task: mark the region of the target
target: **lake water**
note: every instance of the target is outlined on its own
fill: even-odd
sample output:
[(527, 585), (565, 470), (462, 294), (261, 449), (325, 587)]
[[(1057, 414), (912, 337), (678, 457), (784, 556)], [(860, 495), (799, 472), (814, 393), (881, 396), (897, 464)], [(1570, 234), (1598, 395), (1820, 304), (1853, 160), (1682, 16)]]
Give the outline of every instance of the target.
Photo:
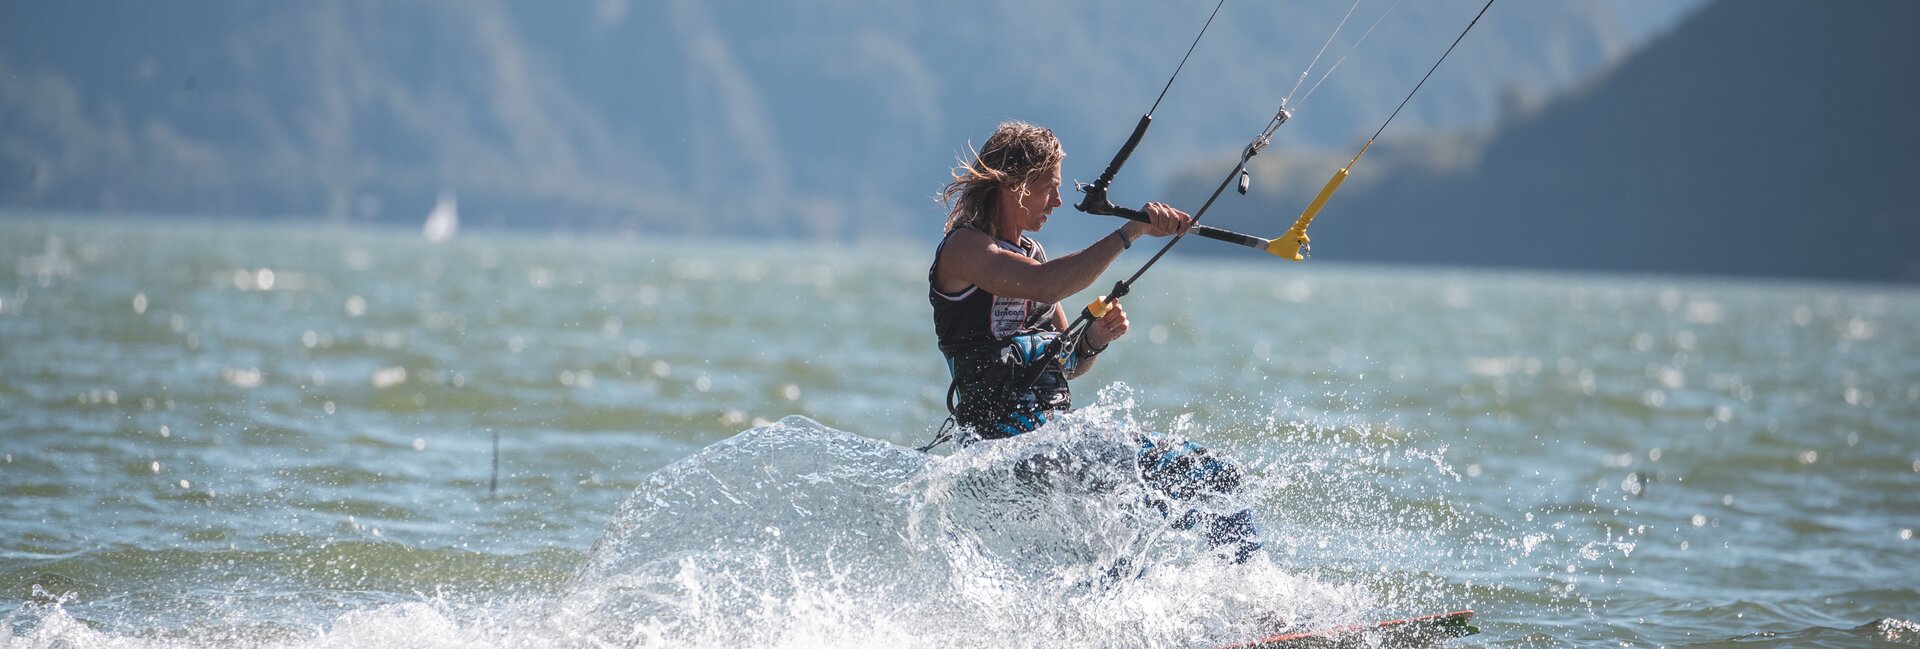
[[(0, 647), (734, 647), (1203, 647), (1251, 638), (1270, 625), (1316, 626), (1472, 607), (1483, 632), (1448, 646), (1920, 646), (1920, 292), (1915, 287), (1290, 264), (1255, 255), (1170, 259), (1145, 276), (1126, 303), (1135, 329), (1075, 385), (1079, 410), (1056, 427), (1011, 442), (916, 453), (944, 416), (945, 370), (933, 345), (924, 281), (930, 246), (651, 241), (476, 233), (434, 246), (417, 233), (241, 223), (9, 217), (0, 226)], [(1250, 565), (1222, 565), (1194, 536), (1142, 508), (1139, 480), (1110, 461), (1144, 428), (1198, 440), (1241, 465), (1267, 550)], [(1130, 251), (1098, 286), (1105, 287), (1148, 256)], [(1102, 578), (1122, 558), (1147, 568), (1135, 578)]]

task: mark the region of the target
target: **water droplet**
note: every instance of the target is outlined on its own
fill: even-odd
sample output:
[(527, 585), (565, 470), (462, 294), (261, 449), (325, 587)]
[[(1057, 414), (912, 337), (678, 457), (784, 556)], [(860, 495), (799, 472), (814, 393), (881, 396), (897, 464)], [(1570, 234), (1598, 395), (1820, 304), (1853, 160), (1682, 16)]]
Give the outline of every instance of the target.
[(318, 334), (310, 329), (302, 333), (301, 341), (304, 347), (311, 349), (317, 346), (318, 342)]
[(1671, 389), (1679, 389), (1685, 385), (1685, 375), (1681, 370), (1671, 367), (1658, 368), (1656, 379), (1664, 388)]
[(333, 415), (336, 411), (336, 404), (330, 400), (323, 403), (323, 412), (328, 415)]
[(365, 299), (357, 295), (353, 295), (348, 297), (344, 304), (344, 312), (348, 317), (357, 318), (362, 316), (366, 313), (367, 305)]
[(1624, 492), (1630, 495), (1639, 495), (1643, 490), (1643, 485), (1638, 473), (1630, 473), (1627, 477), (1622, 480), (1620, 484), (1620, 489)]
[(264, 377), (263, 371), (257, 368), (240, 368), (222, 367), (222, 378), (228, 383), (237, 387), (248, 389), (258, 387), (263, 383)]
[(1648, 456), (1648, 460), (1651, 462), (1659, 462), (1663, 454), (1662, 449), (1658, 448), (1649, 449)]
[(628, 342), (627, 347), (627, 353), (631, 356), (637, 358), (645, 355), (647, 350), (647, 346), (645, 342), (640, 340), (633, 340)]
[(161, 465), (158, 461), (153, 461), (150, 465), (151, 472), (156, 474), (161, 471)]
[(257, 271), (254, 275), (254, 283), (259, 290), (266, 291), (271, 290), (276, 282), (275, 272), (270, 269), (262, 268)]
[(371, 377), (371, 384), (377, 388), (387, 388), (404, 383), (407, 379), (407, 370), (403, 367), (396, 366), (377, 370)]
[(426, 446), (426, 441), (422, 438), (415, 438), (412, 443), (412, 447), (417, 451), (423, 451)]
[(799, 386), (794, 384), (788, 384), (783, 389), (782, 394), (788, 401), (797, 401), (801, 395), (801, 390)]
[(1683, 551), (1688, 550), (1690, 546), (1690, 542), (1686, 541), (1682, 541), (1680, 544), (1679, 549)]
[(148, 297), (143, 293), (137, 293), (132, 300), (132, 308), (136, 314), (144, 314), (148, 307)]
[(544, 289), (552, 286), (555, 282), (556, 276), (556, 272), (551, 269), (543, 267), (533, 267), (527, 270), (527, 280), (529, 285), (534, 288)]
[(656, 360), (652, 365), (651, 370), (654, 375), (658, 377), (664, 378), (671, 375), (671, 368), (670, 364), (663, 360)]
[(1846, 339), (1853, 341), (1863, 341), (1871, 339), (1875, 336), (1877, 328), (1873, 322), (1856, 317), (1849, 321), (1845, 335)]
[(1802, 450), (1795, 456), (1798, 461), (1803, 464), (1812, 464), (1817, 462), (1819, 458), (1818, 450)]
[(712, 386), (712, 379), (704, 373), (695, 379), (695, 389), (700, 392), (707, 392), (711, 390)]
[(1911, 540), (1913, 537), (1913, 530), (1909, 528), (1902, 528), (1899, 533), (1899, 538), (1902, 540)]
[(1733, 495), (1729, 494), (1724, 495), (1721, 501), (1723, 505), (1728, 507), (1732, 506), (1735, 500)]
[(1706, 525), (1707, 519), (1703, 514), (1695, 514), (1690, 519), (1690, 523), (1695, 527), (1702, 527)]
[(576, 381), (575, 374), (570, 370), (564, 370), (559, 375), (559, 381), (562, 385), (570, 387), (574, 386)]
[(1477, 464), (1469, 464), (1466, 469), (1467, 477), (1479, 477), (1482, 473), (1482, 467)]
[(1155, 344), (1164, 344), (1170, 336), (1170, 332), (1167, 326), (1162, 324), (1156, 324), (1149, 330), (1149, 341)]
[(180, 489), (190, 489), (191, 485), (190, 481), (183, 479), (178, 483)]
[(1634, 333), (1631, 339), (1630, 345), (1633, 351), (1643, 353), (1651, 350), (1653, 342), (1653, 337), (1649, 334), (1644, 332)]
[[(159, 433), (161, 437), (166, 438), (170, 437), (171, 432), (169, 426), (165, 425), (161, 425), (159, 428)], [(1920, 463), (1916, 463), (1917, 466), (1920, 466)]]

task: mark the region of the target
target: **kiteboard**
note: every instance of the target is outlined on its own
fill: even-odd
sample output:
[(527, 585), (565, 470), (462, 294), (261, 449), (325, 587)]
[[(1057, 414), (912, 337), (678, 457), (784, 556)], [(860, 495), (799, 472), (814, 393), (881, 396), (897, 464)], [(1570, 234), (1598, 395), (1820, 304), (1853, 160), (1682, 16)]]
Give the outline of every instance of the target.
[(1245, 643), (1222, 646), (1217, 649), (1326, 649), (1350, 647), (1423, 647), (1435, 645), (1445, 640), (1476, 634), (1480, 630), (1471, 624), (1474, 613), (1470, 610), (1459, 611), (1379, 622), (1281, 634)]

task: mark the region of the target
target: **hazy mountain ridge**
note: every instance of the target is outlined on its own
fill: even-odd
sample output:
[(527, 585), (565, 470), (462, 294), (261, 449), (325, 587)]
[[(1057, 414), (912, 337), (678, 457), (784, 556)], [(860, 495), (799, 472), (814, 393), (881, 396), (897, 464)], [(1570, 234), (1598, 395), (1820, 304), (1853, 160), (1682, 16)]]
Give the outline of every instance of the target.
[[(1920, 4), (1895, 0), (1819, 4), (1779, 0), (1744, 0), (1713, 3), (1628, 60), (1564, 97), (1510, 120), (1485, 136), (1454, 141), (1455, 155), (1415, 162), (1379, 147), (1354, 172), (1369, 182), (1349, 184), (1315, 223), (1313, 235), (1322, 257), (1343, 260), (1888, 280), (1920, 280), (1920, 183), (1920, 129), (1905, 113), (1917, 97), (1911, 77), (1920, 67), (1920, 47), (1908, 34), (1920, 21)], [(1215, 223), (1259, 230), (1285, 226), (1344, 157), (1310, 176), (1243, 203), (1224, 206)], [(1175, 194), (1192, 197), (1215, 183), (1197, 169)]]
[[(407, 220), (419, 219), (441, 188), (456, 190), (469, 222), (636, 231), (827, 236), (932, 234), (940, 219), (930, 199), (957, 153), (1004, 118), (1049, 124), (1069, 143), (1069, 177), (1092, 177), (1166, 78), (1212, 2), (1070, 5), (1012, 1), (924, 6), (844, 0), (748, 6), (694, 1), (537, 3), (472, 0), (159, 3), (104, 1), (6, 4), (0, 26), (0, 207)], [(1241, 146), (1291, 85), (1350, 5), (1305, 2), (1229, 4), (1158, 115), (1155, 131), (1127, 171), (1128, 196), (1145, 194), (1182, 163)], [(1400, 118), (1408, 130), (1486, 123), (1506, 87), (1560, 87), (1623, 54), (1652, 27), (1596, 1), (1499, 6), (1459, 55), (1470, 71)], [(1401, 5), (1307, 102), (1289, 141), (1336, 143), (1367, 129), (1479, 5), (1452, 1)], [(1320, 65), (1330, 66), (1391, 2), (1364, 2)]]

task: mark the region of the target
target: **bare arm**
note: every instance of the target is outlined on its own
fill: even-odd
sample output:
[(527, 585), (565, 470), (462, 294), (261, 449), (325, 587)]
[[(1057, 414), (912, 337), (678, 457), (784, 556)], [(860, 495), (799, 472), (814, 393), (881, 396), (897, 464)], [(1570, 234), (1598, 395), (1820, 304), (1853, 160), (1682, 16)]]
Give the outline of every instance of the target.
[(991, 294), (1048, 303), (1057, 303), (1092, 285), (1124, 248), (1118, 237), (1111, 235), (1103, 238), (1087, 248), (1043, 263), (997, 244), (991, 236), (975, 230), (957, 230), (949, 239), (940, 257), (936, 271), (936, 280), (943, 291), (963, 290), (966, 285), (977, 285)]
[[(970, 285), (980, 286), (991, 294), (1048, 303), (1057, 303), (1092, 285), (1126, 246), (1117, 234), (1104, 237), (1086, 248), (1043, 263), (997, 244), (992, 236), (975, 230), (957, 230), (950, 237), (937, 263), (935, 281), (941, 291), (951, 293), (963, 290)], [(1149, 203), (1145, 208), (1153, 223), (1128, 222), (1119, 229), (1130, 242), (1144, 236), (1164, 236), (1185, 232), (1192, 224), (1191, 216), (1162, 203)]]

